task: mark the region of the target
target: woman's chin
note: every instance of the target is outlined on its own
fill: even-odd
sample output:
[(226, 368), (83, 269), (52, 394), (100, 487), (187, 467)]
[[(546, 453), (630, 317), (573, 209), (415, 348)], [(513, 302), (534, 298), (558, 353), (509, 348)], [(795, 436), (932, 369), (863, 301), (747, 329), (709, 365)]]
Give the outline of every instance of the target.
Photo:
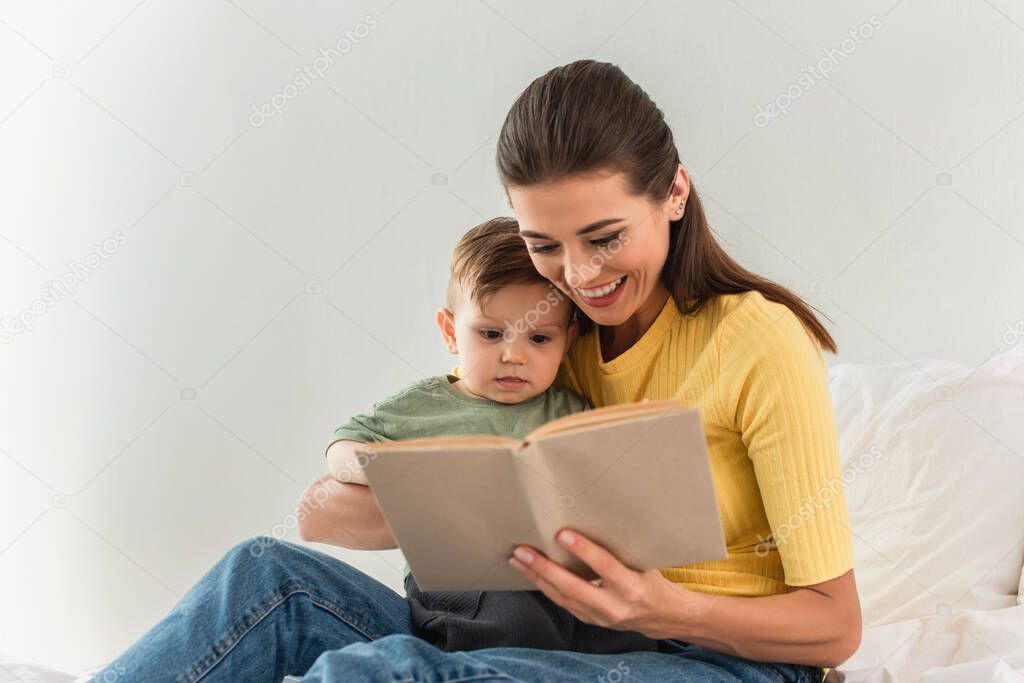
[(606, 327), (614, 327), (622, 324), (628, 319), (628, 315), (624, 315), (617, 309), (626, 310), (625, 306), (620, 306), (621, 302), (617, 302), (612, 306), (604, 308), (597, 308), (589, 307), (584, 304), (578, 304), (585, 315), (598, 325)]

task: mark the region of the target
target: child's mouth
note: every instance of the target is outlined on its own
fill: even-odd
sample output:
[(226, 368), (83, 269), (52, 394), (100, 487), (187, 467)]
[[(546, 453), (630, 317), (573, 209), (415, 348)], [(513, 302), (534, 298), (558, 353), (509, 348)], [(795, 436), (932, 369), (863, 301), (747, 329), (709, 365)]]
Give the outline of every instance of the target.
[(513, 377), (501, 377), (496, 380), (499, 385), (507, 389), (519, 389), (527, 384), (525, 379)]

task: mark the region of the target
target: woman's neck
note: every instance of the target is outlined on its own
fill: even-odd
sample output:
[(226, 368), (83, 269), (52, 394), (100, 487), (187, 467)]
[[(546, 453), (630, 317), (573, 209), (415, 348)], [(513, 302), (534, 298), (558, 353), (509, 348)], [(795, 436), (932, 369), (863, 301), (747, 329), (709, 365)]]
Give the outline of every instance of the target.
[(603, 326), (598, 327), (602, 361), (608, 362), (619, 356), (634, 345), (652, 325), (663, 308), (670, 294), (660, 282), (648, 298), (629, 319), (618, 325), (609, 327)]

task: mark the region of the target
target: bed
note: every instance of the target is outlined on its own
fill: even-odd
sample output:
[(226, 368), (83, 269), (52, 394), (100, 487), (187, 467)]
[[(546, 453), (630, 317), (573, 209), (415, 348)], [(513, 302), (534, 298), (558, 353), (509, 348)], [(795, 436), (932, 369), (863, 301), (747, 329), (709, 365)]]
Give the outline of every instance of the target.
[(931, 358), (883, 365), (836, 365), (829, 373), (855, 550), (855, 571), (865, 624), (861, 646), (854, 656), (831, 673), (829, 680), (854, 683), (1024, 681), (1024, 584), (1021, 577), (1024, 551), (1024, 344), (1000, 349), (976, 368)]
[[(932, 358), (879, 365), (837, 364), (829, 371), (856, 562), (856, 575), (865, 625), (861, 646), (852, 658), (827, 675), (830, 683), (974, 683), (985, 681), (1024, 683), (1024, 609), (1022, 573), (1024, 546), (1024, 346), (1002, 348), (976, 368)], [(100, 666), (77, 672), (62, 672), (0, 654), (0, 680), (60, 683), (83, 680)]]

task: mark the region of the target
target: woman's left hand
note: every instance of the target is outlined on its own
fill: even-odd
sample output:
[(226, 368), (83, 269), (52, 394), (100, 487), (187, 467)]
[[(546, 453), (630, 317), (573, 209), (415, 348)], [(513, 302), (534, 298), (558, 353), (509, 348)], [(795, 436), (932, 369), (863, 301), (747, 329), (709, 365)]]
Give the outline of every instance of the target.
[(657, 569), (640, 572), (627, 567), (607, 550), (572, 530), (563, 528), (556, 537), (559, 543), (594, 570), (600, 578), (600, 586), (581, 578), (529, 546), (518, 546), (509, 560), (511, 566), (536, 585), (547, 597), (586, 623), (621, 631), (635, 631), (654, 639), (681, 639), (689, 621), (706, 610), (708, 595), (689, 590), (666, 579)]

